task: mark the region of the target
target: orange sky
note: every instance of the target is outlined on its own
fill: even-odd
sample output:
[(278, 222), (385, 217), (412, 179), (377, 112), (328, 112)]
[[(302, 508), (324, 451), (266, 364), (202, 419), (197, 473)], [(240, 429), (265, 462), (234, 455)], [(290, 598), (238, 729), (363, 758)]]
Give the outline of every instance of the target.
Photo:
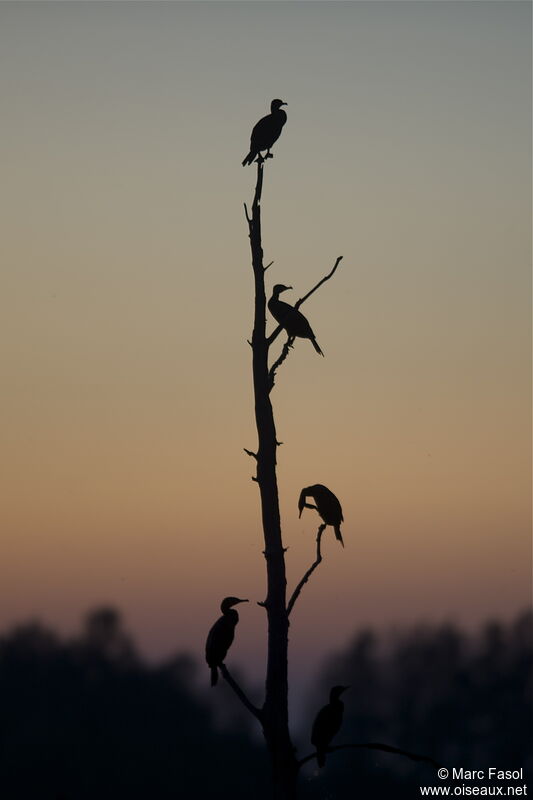
[[(157, 657), (182, 647), (198, 652), (224, 594), (263, 599), (264, 575), (257, 489), (250, 479), (253, 465), (241, 449), (254, 446), (249, 346), (253, 291), (242, 201), (250, 201), (255, 172), (241, 167), (252, 125), (277, 95), (288, 102), (288, 122), (266, 171), (263, 208), (265, 260), (274, 260), (267, 279), (296, 287), (285, 299), (295, 302), (344, 255), (339, 272), (304, 307), (326, 357), (319, 359), (308, 342), (300, 341), (282, 369), (273, 395), (280, 448), (279, 481), (290, 582), (296, 582), (312, 560), (315, 526), (312, 512), (296, 517), (299, 488), (321, 481), (338, 493), (345, 511), (345, 552), (327, 535), (324, 562), (295, 609), (291, 643), (296, 661), (317, 661), (362, 624), (509, 616), (529, 602), (531, 574), (531, 482), (530, 455), (531, 77), (530, 4), (510, 2), (420, 3), (7, 3), (0, 4), (1, 89), (6, 108), (2, 144), (2, 274), (3, 472), (1, 626), (35, 615), (73, 631), (83, 611), (104, 600), (120, 606), (145, 650)], [(264, 626), (262, 610), (252, 604), (244, 609), (234, 658), (258, 664)]]

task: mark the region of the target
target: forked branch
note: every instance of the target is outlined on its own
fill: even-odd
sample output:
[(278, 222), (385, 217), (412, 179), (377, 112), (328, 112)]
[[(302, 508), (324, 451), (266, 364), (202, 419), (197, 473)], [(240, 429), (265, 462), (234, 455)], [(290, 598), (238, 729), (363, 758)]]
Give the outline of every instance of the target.
[(318, 527), (316, 542), (317, 546), (316, 555), (316, 559), (304, 575), (296, 587), (289, 601), (287, 608), (287, 615), (290, 615), (292, 609), (295, 603), (298, 598), (303, 587), (322, 560), (321, 549), (321, 540), (323, 532), (327, 526), (323, 523)]
[[(326, 748), (324, 752), (329, 753), (345, 749), (369, 749), (382, 751), (403, 756), (417, 762), (426, 762), (438, 769), (443, 766), (431, 758), (427, 756), (416, 754), (388, 745), (380, 743), (354, 743), (335, 746)], [(317, 757), (316, 751), (298, 761), (298, 767), (300, 768), (306, 763)]]

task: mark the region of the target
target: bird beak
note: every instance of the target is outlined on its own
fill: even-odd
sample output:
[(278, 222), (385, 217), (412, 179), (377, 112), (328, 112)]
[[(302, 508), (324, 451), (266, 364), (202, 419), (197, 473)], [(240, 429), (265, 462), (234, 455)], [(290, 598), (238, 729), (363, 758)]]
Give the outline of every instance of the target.
[(282, 102), (281, 105), (283, 105), (287, 106), (288, 104), (286, 102)]
[(342, 690), (342, 692), (343, 692), (349, 689), (350, 688), (351, 688), (349, 684), (348, 686), (344, 686)]
[(247, 599), (239, 599), (237, 602), (239, 603), (248, 602), (250, 601)]

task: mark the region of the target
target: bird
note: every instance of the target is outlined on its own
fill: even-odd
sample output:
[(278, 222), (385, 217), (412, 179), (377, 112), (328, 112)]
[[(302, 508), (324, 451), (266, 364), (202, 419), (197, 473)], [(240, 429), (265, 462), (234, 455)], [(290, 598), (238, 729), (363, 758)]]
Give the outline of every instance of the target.
[(216, 621), (209, 631), (206, 642), (205, 653), (207, 663), (211, 671), (211, 686), (216, 686), (218, 679), (218, 668), (223, 662), (234, 637), (235, 628), (239, 620), (238, 612), (232, 606), (248, 601), (248, 600), (230, 596), (223, 599), (220, 607), (223, 615)]
[(312, 727), (311, 738), (311, 743), (315, 746), (317, 753), (317, 760), (318, 766), (322, 768), (325, 764), (325, 759), (326, 751), (341, 726), (343, 718), (344, 705), (339, 696), (350, 687), (338, 685), (331, 688), (329, 703), (322, 708), (317, 714)]
[[(325, 486), (321, 484), (316, 484), (302, 489), (299, 498), (298, 505), (300, 518), (304, 508), (315, 508), (326, 525), (333, 525), (336, 538), (344, 547), (340, 526), (344, 519), (340, 502), (333, 492)], [(310, 495), (315, 501), (316, 505), (308, 504), (305, 499)]]
[(288, 104), (278, 99), (274, 99), (271, 103), (271, 113), (258, 121), (252, 130), (249, 153), (242, 162), (243, 166), (252, 164), (261, 151), (267, 150), (266, 158), (272, 157), (270, 153), (270, 149), (279, 137), (283, 127), (287, 119), (287, 113), (280, 107)]
[(289, 304), (278, 299), (281, 292), (294, 288), (280, 284), (276, 284), (273, 288), (271, 297), (268, 302), (268, 309), (281, 327), (285, 329), (290, 338), (298, 337), (305, 338), (310, 340), (317, 353), (324, 355), (317, 342), (313, 331), (307, 319), (300, 311)]

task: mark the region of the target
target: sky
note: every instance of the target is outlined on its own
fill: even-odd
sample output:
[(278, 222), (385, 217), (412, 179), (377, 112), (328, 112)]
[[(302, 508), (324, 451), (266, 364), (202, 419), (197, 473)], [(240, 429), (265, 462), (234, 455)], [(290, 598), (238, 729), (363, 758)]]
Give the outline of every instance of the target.
[(473, 625), (489, 617), (509, 618), (531, 601), (531, 4), (526, 2), (225, 2), (46, 2), (0, 3), (0, 90), (2, 98), (1, 286), (2, 470), (0, 629), (35, 616), (71, 633), (85, 611), (103, 602), (119, 607), (145, 653), (155, 660), (185, 648), (201, 660), (205, 635), (225, 594), (248, 597), (229, 664), (238, 664), (260, 683), (264, 656), (264, 566), (257, 485), (252, 482), (253, 462), (242, 452), (256, 443), (250, 368), (253, 285), (243, 203), (252, 199), (256, 167), (242, 168), (251, 129), (276, 96), (287, 102), (288, 121), (265, 169), (262, 228), (268, 284), (289, 283), (288, 303), (305, 294), (343, 256), (338, 272), (303, 306), (326, 358), (319, 358), (308, 341), (299, 341), (281, 370), (272, 396), (280, 447), (278, 476), (290, 591), (313, 560), (317, 518), (311, 510), (298, 519), (297, 500), (301, 487), (321, 481), (336, 493), (344, 506), (344, 551), (329, 530), (324, 540), (323, 561), (291, 615), (291, 665), (296, 682), (307, 678), (362, 625), (389, 626), (448, 620)]

